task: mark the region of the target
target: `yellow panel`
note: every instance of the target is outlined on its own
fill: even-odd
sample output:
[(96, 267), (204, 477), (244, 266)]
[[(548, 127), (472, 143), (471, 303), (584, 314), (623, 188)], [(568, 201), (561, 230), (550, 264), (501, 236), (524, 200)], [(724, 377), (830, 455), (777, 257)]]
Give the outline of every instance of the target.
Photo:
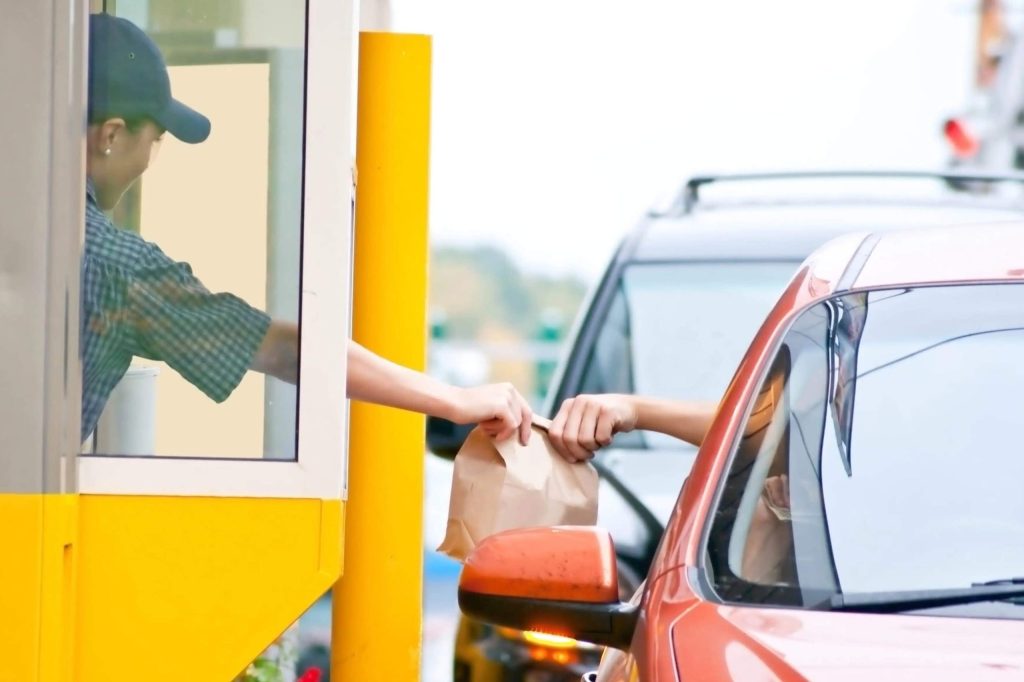
[(43, 495), (24, 495), (0, 494), (0, 537), (3, 559), (0, 563), (0, 680), (38, 680), (43, 524)]
[(142, 678), (150, 682), (225, 682), (231, 679), (336, 581), (340, 573), (343, 508), (341, 501), (267, 499), (141, 497), (81, 495), (79, 527), (76, 682), (107, 682)]
[(75, 566), (77, 547), (77, 495), (52, 494), (43, 496), (43, 550), (42, 559), (41, 626), (39, 680), (45, 682), (71, 682), (73, 669), (76, 585)]

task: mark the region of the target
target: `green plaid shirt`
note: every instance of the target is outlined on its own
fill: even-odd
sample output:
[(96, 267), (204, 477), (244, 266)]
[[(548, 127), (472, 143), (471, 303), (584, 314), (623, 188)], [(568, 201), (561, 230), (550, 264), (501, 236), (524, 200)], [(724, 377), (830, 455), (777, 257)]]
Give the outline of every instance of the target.
[(82, 306), (80, 342), (83, 362), (82, 441), (92, 433), (112, 390), (127, 370), (134, 355), (167, 363), (214, 401), (224, 401), (243, 378), (270, 325), (270, 316), (229, 293), (212, 294), (192, 273), (189, 264), (172, 261), (157, 246), (128, 231), (116, 228), (99, 208), (91, 182), (87, 185), (85, 246), (82, 264)]

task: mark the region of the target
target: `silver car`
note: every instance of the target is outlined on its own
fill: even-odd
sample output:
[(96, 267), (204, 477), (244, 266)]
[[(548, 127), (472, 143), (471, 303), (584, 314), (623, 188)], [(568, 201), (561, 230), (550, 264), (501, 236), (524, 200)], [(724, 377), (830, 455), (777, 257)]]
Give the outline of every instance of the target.
[[(562, 400), (583, 393), (634, 393), (687, 400), (718, 401), (752, 338), (797, 267), (819, 245), (843, 234), (917, 227), (1021, 220), (1024, 202), (952, 191), (949, 185), (970, 179), (991, 184), (1024, 184), (1024, 176), (969, 176), (927, 172), (866, 173), (842, 171), (694, 177), (665, 205), (649, 212), (622, 242), (581, 312), (542, 411), (552, 417)], [(593, 460), (602, 475), (598, 525), (610, 531), (618, 554), (621, 592), (631, 594), (646, 573), (697, 449), (664, 435), (637, 431), (619, 436)], [(454, 666), (456, 682), (482, 682), (486, 680), (575, 681), (597, 660), (593, 647), (580, 642), (570, 655), (544, 656), (532, 649), (539, 645), (513, 632), (464, 618), (460, 626)], [(432, 450), (453, 455), (462, 441), (459, 433), (431, 419), (427, 441)]]

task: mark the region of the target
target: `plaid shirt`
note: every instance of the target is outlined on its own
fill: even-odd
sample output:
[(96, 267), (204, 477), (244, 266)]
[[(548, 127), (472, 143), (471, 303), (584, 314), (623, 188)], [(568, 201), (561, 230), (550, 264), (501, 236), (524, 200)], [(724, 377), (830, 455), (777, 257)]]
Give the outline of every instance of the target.
[(83, 364), (82, 441), (92, 433), (112, 390), (126, 372), (134, 355), (165, 362), (217, 403), (226, 399), (244, 376), (269, 327), (270, 317), (232, 294), (211, 294), (193, 274), (188, 264), (173, 261), (157, 247), (133, 233), (116, 228), (98, 206), (92, 182), (87, 183), (85, 248), (82, 264), (82, 307), (80, 340)]

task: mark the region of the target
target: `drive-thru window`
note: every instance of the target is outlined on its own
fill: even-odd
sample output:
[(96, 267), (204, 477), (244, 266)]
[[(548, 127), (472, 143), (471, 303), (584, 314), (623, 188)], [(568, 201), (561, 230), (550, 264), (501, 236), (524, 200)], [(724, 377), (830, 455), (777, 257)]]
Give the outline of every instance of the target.
[[(332, 0), (166, 0), (128, 1), (35, 0), (17, 3), (0, 24), (0, 45), (6, 106), (0, 116), (4, 160), (0, 166), (0, 388), (0, 513), (5, 561), (0, 563), (0, 680), (230, 679), (340, 576), (346, 471), (345, 341), (349, 337), (355, 109), (355, 6)], [(86, 185), (83, 136), (86, 112), (88, 12), (104, 11), (130, 20), (151, 35), (167, 59), (173, 94), (212, 118), (212, 134), (202, 145), (186, 145), (166, 136), (150, 169), (117, 206), (113, 222), (156, 244), (175, 261), (187, 262), (209, 290), (231, 292), (274, 317), (300, 325), (300, 373), (295, 386), (250, 371), (222, 404), (214, 402), (167, 365), (138, 357), (110, 398), (94, 432), (81, 441), (80, 289)]]

